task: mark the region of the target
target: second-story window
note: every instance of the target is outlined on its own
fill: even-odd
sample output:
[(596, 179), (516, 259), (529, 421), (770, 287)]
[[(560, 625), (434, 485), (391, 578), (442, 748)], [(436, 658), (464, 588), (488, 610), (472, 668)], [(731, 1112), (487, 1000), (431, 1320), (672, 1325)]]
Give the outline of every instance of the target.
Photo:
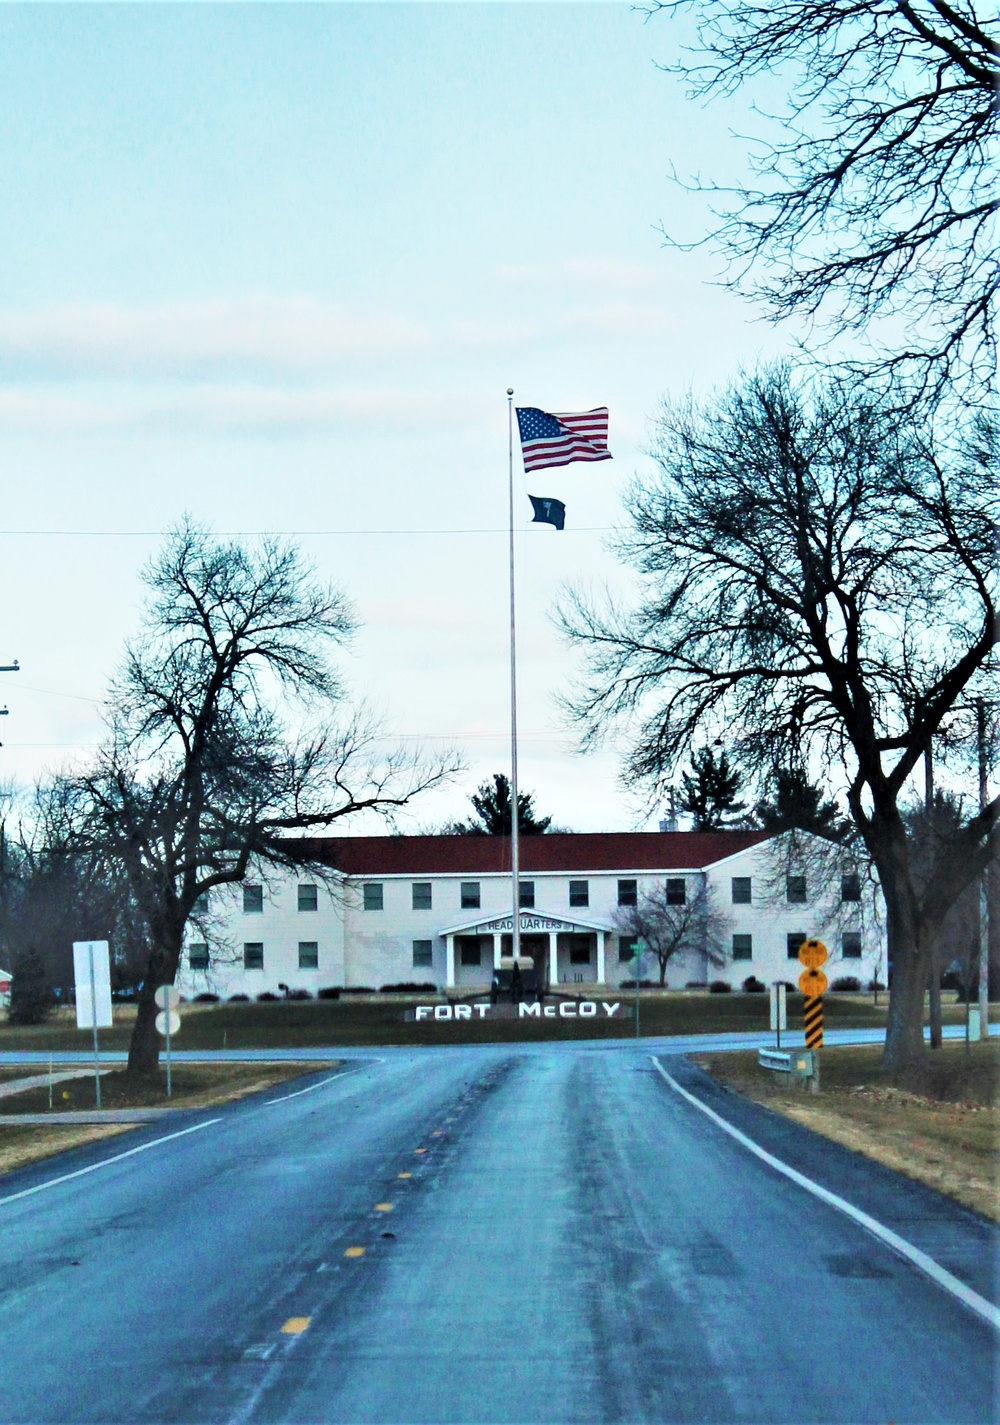
[(461, 882), (460, 889), (460, 901), (462, 909), (480, 909), (481, 903), (480, 882)]
[(788, 904), (805, 904), (807, 899), (806, 876), (801, 874), (795, 874), (786, 876), (786, 899)]
[(617, 883), (618, 901), (618, 906), (637, 906), (637, 881), (633, 879), (619, 879)]
[(844, 873), (841, 878), (841, 902), (861, 902), (861, 880), (858, 872)]
[(243, 888), (243, 910), (244, 914), (263, 913), (263, 885), (245, 884)]
[(686, 905), (686, 883), (684, 878), (669, 878), (666, 883), (666, 905), (681, 906)]
[(534, 881), (519, 880), (519, 906), (522, 908), (534, 908), (535, 904), (535, 885)]
[(297, 905), (299, 912), (314, 912), (318, 910), (318, 887), (314, 884), (303, 884), (298, 885), (297, 891), (298, 897)]
[(365, 911), (383, 911), (383, 883), (365, 882), (362, 887), (363, 901), (363, 907)]
[(413, 882), (412, 887), (412, 908), (416, 910), (428, 910), (432, 908), (432, 882)]
[(752, 896), (752, 877), (732, 877), (732, 904), (751, 904)]
[(589, 882), (585, 880), (569, 880), (569, 906), (574, 907), (589, 907)]

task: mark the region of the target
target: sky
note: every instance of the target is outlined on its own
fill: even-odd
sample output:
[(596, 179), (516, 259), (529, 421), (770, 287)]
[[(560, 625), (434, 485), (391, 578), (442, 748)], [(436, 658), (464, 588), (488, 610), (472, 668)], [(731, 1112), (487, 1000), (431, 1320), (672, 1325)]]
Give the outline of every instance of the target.
[[(103, 734), (101, 702), (142, 609), (141, 569), (184, 515), (222, 534), (286, 533), (353, 600), (362, 627), (341, 665), (352, 692), (378, 709), (388, 741), (461, 752), (466, 768), (452, 786), (418, 801), (401, 829), (428, 829), (468, 813), (468, 794), (494, 771), (508, 770), (507, 398), (554, 412), (609, 406), (612, 461), (515, 476), (520, 782), (559, 826), (582, 831), (655, 827), (658, 813), (618, 781), (626, 730), (602, 752), (582, 755), (557, 701), (580, 672), (579, 655), (562, 643), (551, 615), (567, 583), (627, 597), (631, 582), (609, 545), (630, 479), (651, 469), (651, 427), (663, 396), (706, 395), (743, 365), (788, 349), (791, 337), (762, 323), (756, 310), (715, 284), (720, 261), (708, 251), (665, 247), (662, 228), (687, 239), (704, 235), (707, 213), (670, 175), (730, 181), (744, 171), (746, 99), (703, 109), (665, 69), (689, 34), (682, 24), (616, 4), (193, 4), (0, 6), (0, 437), (4, 496), (0, 548), (0, 664), (19, 659), (21, 672), (0, 675), (0, 780), (21, 783), (89, 759)], [(527, 492), (566, 501), (567, 529), (531, 524)]]

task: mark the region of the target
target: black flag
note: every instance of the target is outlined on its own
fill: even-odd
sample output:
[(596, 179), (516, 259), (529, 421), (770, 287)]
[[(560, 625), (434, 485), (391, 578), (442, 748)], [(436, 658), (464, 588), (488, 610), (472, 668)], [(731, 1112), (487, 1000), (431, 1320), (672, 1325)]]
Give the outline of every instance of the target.
[(565, 504), (557, 499), (528, 496), (534, 511), (533, 522), (544, 522), (549, 523), (559, 530), (563, 530), (565, 523)]

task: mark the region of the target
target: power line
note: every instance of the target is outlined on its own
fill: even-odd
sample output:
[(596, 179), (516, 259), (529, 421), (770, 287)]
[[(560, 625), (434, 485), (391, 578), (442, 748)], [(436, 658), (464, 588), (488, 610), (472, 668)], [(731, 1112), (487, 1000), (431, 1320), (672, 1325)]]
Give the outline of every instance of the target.
[[(229, 538), (240, 537), (251, 538), (276, 537), (285, 538), (348, 537), (374, 536), (403, 537), (476, 535), (507, 535), (509, 531), (496, 527), (477, 528), (411, 529), (269, 530), (227, 530), (213, 531), (214, 536)], [(162, 538), (167, 531), (161, 530), (28, 530), (0, 530), (0, 537), (90, 538)], [(575, 534), (612, 532), (615, 526), (566, 527), (561, 533)], [(517, 532), (537, 535), (542, 533), (529, 525)]]

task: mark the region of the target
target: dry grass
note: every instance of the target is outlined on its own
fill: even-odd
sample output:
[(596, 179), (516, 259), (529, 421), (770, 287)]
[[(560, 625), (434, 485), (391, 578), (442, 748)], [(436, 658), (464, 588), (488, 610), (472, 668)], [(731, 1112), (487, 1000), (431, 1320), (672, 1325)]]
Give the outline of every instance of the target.
[[(166, 1098), (166, 1072), (130, 1081), (122, 1070), (101, 1074), (102, 1109), (156, 1107), (205, 1108), (227, 1103), (297, 1077), (333, 1067), (333, 1063), (302, 1064), (214, 1064), (173, 1066), (171, 1099)], [(77, 1125), (59, 1123), (59, 1111), (89, 1111), (94, 1109), (94, 1081), (91, 1076), (54, 1085), (52, 1125), (3, 1123), (4, 1115), (48, 1112), (48, 1087), (10, 1096), (0, 1100), (0, 1174), (106, 1137), (133, 1131), (137, 1124)], [(37, 1072), (37, 1065), (19, 1068), (20, 1075)]]
[(881, 1046), (832, 1047), (822, 1050), (820, 1095), (814, 1097), (792, 1087), (784, 1077), (760, 1068), (753, 1053), (697, 1056), (695, 1061), (728, 1086), (819, 1133), (926, 1184), (1000, 1223), (1000, 1108), (997, 1091), (1000, 1084), (1000, 1041), (976, 1043), (967, 1057), (963, 1044), (949, 1043), (928, 1057), (924, 1066), (892, 1077), (881, 1066)]

